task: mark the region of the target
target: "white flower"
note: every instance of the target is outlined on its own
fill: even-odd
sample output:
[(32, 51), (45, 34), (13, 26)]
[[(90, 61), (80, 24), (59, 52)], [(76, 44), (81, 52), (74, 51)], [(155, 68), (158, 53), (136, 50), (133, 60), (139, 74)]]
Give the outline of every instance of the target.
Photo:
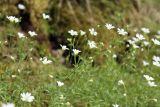
[(76, 49), (73, 49), (73, 51), (74, 55), (78, 55), (81, 51)]
[(16, 78), (16, 75), (11, 75), (12, 78)]
[(21, 71), (19, 68), (18, 70), (19, 74)]
[(62, 45), (60, 44), (61, 47), (63, 51), (68, 50), (69, 50), (69, 47), (68, 49), (66, 45)]
[(59, 87), (61, 87), (65, 84), (63, 82), (59, 81), (57, 81), (58, 88)]
[(119, 107), (119, 105), (117, 104), (113, 104), (113, 107)]
[(81, 30), (80, 31), (80, 35), (82, 36), (86, 34), (87, 33)]
[(64, 100), (66, 98), (62, 95), (60, 95), (59, 99), (62, 100)]
[(154, 61), (153, 60), (153, 65), (158, 66), (156, 67), (160, 67), (160, 62)]
[(135, 44), (131, 45), (134, 47), (132, 48), (138, 49), (136, 48), (141, 48)]
[(29, 35), (32, 37), (37, 36), (37, 33), (33, 31), (28, 31)]
[(73, 30), (71, 30), (67, 32), (72, 36), (77, 36), (78, 34), (78, 32)]
[(50, 15), (48, 15), (44, 13), (42, 15), (43, 19), (50, 19)]
[(114, 28), (116, 28), (111, 24), (106, 23), (105, 26), (108, 30), (110, 30)]
[(26, 7), (22, 4), (18, 4), (18, 9), (23, 10), (25, 10)]
[(128, 40), (129, 44), (133, 45), (135, 42), (134, 40)]
[(25, 38), (27, 36), (24, 36), (24, 34), (20, 32), (17, 33), (19, 38)]
[(3, 42), (6, 44), (9, 42), (7, 40)]
[(93, 82), (93, 79), (90, 79), (89, 82)]
[(91, 35), (96, 36), (97, 36), (97, 33), (94, 28), (90, 28), (89, 31)]
[(112, 57), (114, 58), (117, 58), (117, 55), (115, 54), (114, 53)]
[(155, 99), (151, 99), (156, 102), (158, 101), (158, 100), (154, 98)]
[(143, 28), (145, 27), (141, 28), (142, 31), (147, 34), (151, 32), (150, 31), (148, 28)]
[(20, 19), (19, 19), (14, 16), (7, 16), (7, 19), (11, 22), (17, 23), (20, 22)]
[(153, 43), (156, 45), (160, 45), (160, 41), (156, 39), (154, 39), (152, 38)]
[(127, 96), (126, 92), (125, 94), (124, 92), (123, 96)]
[(156, 86), (155, 82), (152, 81), (148, 81), (148, 85), (151, 87), (157, 87), (157, 84)]
[(149, 62), (145, 61), (143, 61), (143, 65), (146, 66), (150, 65), (149, 64)]
[(118, 34), (123, 35), (123, 36), (128, 34), (128, 32), (127, 32), (123, 29), (117, 28), (117, 30)]
[(141, 47), (141, 51), (144, 51), (143, 47), (142, 49)]
[(143, 35), (142, 34), (138, 34), (137, 32), (136, 37), (140, 40), (144, 40), (145, 39)]
[(153, 56), (152, 60), (153, 58), (153, 65), (158, 66), (156, 67), (160, 67), (160, 57), (156, 56)]
[(152, 56), (154, 57), (152, 59), (157, 62), (159, 62), (160, 61), (160, 57), (156, 56)]
[(124, 85), (124, 84), (123, 80), (119, 80), (118, 83), (118, 85)]
[(143, 75), (146, 80), (148, 81), (148, 85), (151, 87), (156, 87), (157, 86), (154, 81), (154, 78), (149, 76), (150, 75)]
[(139, 39), (135, 37), (132, 38), (134, 42), (135, 43), (139, 41)]
[(40, 58), (40, 62), (41, 60), (43, 64), (48, 64), (52, 63), (52, 61), (47, 59), (47, 57), (42, 57), (44, 58)]
[(143, 75), (144, 78), (148, 81), (153, 81), (154, 79), (155, 78), (148, 76), (150, 75)]
[(49, 74), (47, 75), (51, 78), (53, 78), (53, 75)]
[(95, 41), (92, 41), (88, 40), (88, 44), (91, 49), (93, 48), (97, 48)]
[(147, 41), (145, 41), (143, 42), (145, 46), (148, 46), (149, 44), (149, 42)]
[(8, 103), (6, 104), (2, 104), (1, 107), (14, 107), (16, 106), (12, 103)]
[(14, 56), (10, 56), (11, 59), (14, 60), (15, 60), (15, 57)]
[(21, 93), (21, 100), (27, 102), (32, 102), (34, 100), (34, 96), (30, 95), (32, 94), (28, 92), (24, 93)]
[[(66, 105), (68, 106), (72, 105), (69, 103), (71, 102), (66, 102)], [(71, 106), (71, 107), (72, 107), (73, 106)]]

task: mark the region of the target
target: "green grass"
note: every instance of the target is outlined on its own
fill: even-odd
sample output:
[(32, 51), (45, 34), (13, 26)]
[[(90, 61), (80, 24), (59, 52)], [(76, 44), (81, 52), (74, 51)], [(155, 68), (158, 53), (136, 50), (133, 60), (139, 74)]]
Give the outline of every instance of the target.
[[(34, 63), (29, 63), (21, 62), (16, 69), (17, 64), (12, 64), (6, 67), (1, 75), (0, 90), (0, 98), (2, 102), (14, 102), (17, 107), (25, 106), (24, 107), (32, 106), (37, 107), (66, 107), (66, 105), (61, 104), (63, 103), (70, 102), (73, 106), (78, 107), (109, 107), (113, 104), (116, 103), (123, 107), (160, 107), (159, 98), (159, 92), (160, 88), (158, 87), (153, 88), (148, 86), (146, 81), (141, 73), (136, 73), (132, 74), (127, 71), (123, 69), (112, 60), (114, 59), (107, 58), (103, 66), (99, 67), (91, 67), (91, 64), (87, 62), (82, 64), (75, 68), (71, 69), (67, 69), (62, 66), (54, 65), (46, 65), (38, 64), (34, 67)], [(35, 97), (35, 101), (30, 104), (24, 102), (20, 100), (20, 92), (31, 92)], [(63, 81), (66, 84), (62, 87), (59, 87), (55, 84), (57, 80)], [(157, 74), (152, 71), (151, 73), (153, 77), (157, 80), (156, 83), (159, 83)], [(119, 80), (124, 80), (125, 87), (117, 85)], [(60, 95), (64, 95), (65, 99), (60, 101)], [(151, 100), (155, 98), (158, 99), (158, 103)], [(49, 74), (53, 75), (53, 78), (49, 78)], [(16, 75), (16, 77), (12, 79), (12, 75)], [(122, 95), (126, 92), (126, 96)], [(18, 72), (18, 67), (21, 72)], [(143, 69), (148, 75), (148, 72)]]
[[(119, 47), (121, 52), (123, 50), (123, 41), (122, 36), (109, 42), (117, 47), (116, 49), (112, 48), (103, 48), (95, 50), (94, 54), (88, 54), (86, 49), (81, 55), (83, 61), (72, 68), (68, 68), (58, 62), (58, 59), (50, 55), (50, 53), (42, 48), (42, 45), (39, 45), (34, 38), (19, 39), (14, 31), (9, 30), (11, 35), (7, 36), (8, 32), (1, 32), (1, 52), (0, 73), (1, 71), (0, 80), (0, 99), (1, 103), (12, 102), (18, 107), (65, 107), (69, 106), (78, 107), (112, 107), (113, 104), (117, 104), (121, 107), (159, 107), (160, 105), (159, 98), (160, 94), (159, 81), (159, 68), (151, 64), (147, 67), (142, 66), (142, 60), (138, 60), (140, 54), (142, 59), (144, 58), (152, 62), (152, 56), (157, 53), (155, 50), (159, 48), (151, 44), (152, 48), (150, 50), (144, 48), (144, 52), (143, 53), (138, 49), (135, 50), (135, 54), (133, 54), (134, 49), (130, 52), (123, 54), (123, 62), (119, 65), (113, 57), (112, 57), (114, 53), (118, 52)], [(36, 98), (32, 103), (22, 102), (20, 94), (24, 92), (30, 92)], [(143, 76), (145, 74), (153, 76), (158, 87), (149, 87), (146, 80)], [(92, 62), (88, 59), (88, 55), (93, 56), (94, 59), (99, 56), (103, 56), (101, 65), (97, 65), (95, 59), (95, 65), (93, 66)], [(47, 56), (54, 62), (48, 65), (44, 65), (38, 58)], [(57, 86), (57, 81), (61, 81), (64, 82), (64, 86), (60, 87)], [(124, 80), (124, 85), (118, 85), (119, 80)], [(64, 95), (64, 99), (60, 99), (60, 95)], [(15, 59), (11, 59), (10, 55), (15, 57)], [(66, 105), (68, 101), (71, 105)], [(53, 75), (52, 79), (49, 75)], [(157, 98), (157, 102), (153, 100)], [(31, 47), (34, 50), (30, 51)], [(3, 43), (7, 40), (7, 43)], [(13, 77), (14, 74), (17, 77)], [(111, 50), (111, 53), (108, 51)]]
[[(92, 3), (93, 12), (92, 14), (95, 21), (94, 25), (100, 22), (101, 23), (106, 20), (114, 23), (120, 23), (115, 27), (120, 27), (124, 26), (125, 30), (130, 34), (127, 36), (121, 36), (117, 34), (117, 29), (107, 30), (104, 23), (98, 27), (94, 26), (99, 35), (95, 37), (89, 34), (88, 29), (93, 27), (90, 21), (88, 21), (91, 14), (88, 14), (88, 10), (84, 13), (82, 1), (74, 11), (80, 19), (80, 25), (76, 24), (73, 19), (73, 15), (70, 15), (70, 10), (67, 14), (68, 9), (67, 4), (63, 4), (65, 8), (57, 10), (57, 6), (58, 0), (50, 4), (51, 16), (59, 21), (54, 20), (50, 21), (51, 25), (45, 20), (44, 20), (39, 16), (34, 22), (37, 32), (42, 30), (43, 34), (47, 36), (51, 33), (51, 34), (63, 32), (64, 37), (72, 39), (72, 42), (67, 44), (69, 49), (74, 47), (82, 51), (79, 55), (81, 59), (80, 63), (76, 63), (73, 67), (68, 67), (69, 64), (68, 57), (66, 57), (67, 63), (66, 65), (61, 63), (62, 55), (54, 56), (46, 44), (40, 44), (35, 37), (31, 37), (26, 33), (24, 33), (27, 38), (18, 38), (17, 32), (21, 31), (19, 25), (11, 23), (6, 19), (6, 15), (10, 15), (10, 11), (4, 11), (6, 7), (10, 10), (4, 3), (2, 14), (0, 12), (0, 21), (2, 20), (0, 28), (0, 106), (4, 103), (14, 103), (16, 107), (113, 107), (113, 104), (117, 104), (121, 107), (160, 107), (160, 78), (159, 67), (153, 65), (152, 59), (154, 55), (158, 56), (160, 55), (159, 46), (153, 44), (151, 39), (155, 38), (160, 41), (160, 37), (158, 39), (155, 34), (159, 28), (158, 23), (150, 18), (151, 14), (146, 13), (142, 11), (143, 15), (147, 14), (148, 16), (136, 19), (131, 15), (131, 19), (128, 15), (128, 9), (125, 13), (121, 13), (121, 10), (128, 8), (128, 0), (122, 1), (120, 6), (117, 6), (116, 1), (106, 1), (104, 0), (100, 2), (96, 1)], [(125, 51), (126, 49), (125, 42), (133, 37), (137, 34), (133, 31), (135, 28), (139, 30), (137, 32), (142, 34), (150, 44), (149, 46), (144, 46), (141, 40), (138, 43), (142, 48), (136, 49), (131, 46), (129, 50)], [(87, 33), (85, 36), (73, 37), (66, 32), (72, 26), (76, 26), (73, 29), (83, 28)], [(29, 92), (36, 98), (30, 103), (22, 101), (20, 94), (25, 92)], [(140, 29), (140, 27), (132, 27), (138, 24), (138, 20), (145, 26), (149, 26), (151, 30), (151, 34), (144, 34)], [(155, 79), (154, 81), (157, 87), (150, 87), (147, 82), (147, 80), (142, 76), (149, 75)], [(98, 49), (90, 49), (87, 44), (87, 40), (94, 40), (97, 44)], [(40, 14), (46, 9), (48, 1), (42, 9), (35, 8), (35, 13), (31, 11), (34, 15), (32, 20), (36, 19), (36, 12)], [(53, 63), (45, 65), (39, 59), (46, 56)], [(144, 3), (153, 5), (158, 3), (158, 0), (152, 1), (147, 0)], [(143, 59), (151, 63), (147, 66), (143, 65)], [(57, 81), (63, 82), (64, 86), (60, 87), (57, 85)], [(119, 80), (124, 80), (124, 85), (118, 85)], [(139, 16), (141, 13), (136, 12), (133, 14)], [(35, 2), (35, 5), (39, 4), (40, 0)], [(57, 12), (55, 16), (52, 16), (55, 10)], [(112, 58), (115, 53), (118, 58)], [(133, 18), (135, 19), (135, 23), (130, 20)], [(73, 8), (78, 5), (73, 3)], [(61, 21), (62, 25), (57, 26)], [(116, 5), (114, 14), (112, 13)], [(125, 23), (130, 23), (127, 27)], [(56, 51), (62, 52), (62, 49)], [(92, 62), (90, 57), (94, 58)], [(18, 14), (16, 10), (14, 14)], [(94, 14), (95, 10), (98, 14)], [(82, 11), (86, 17), (83, 16)], [(111, 16), (107, 17), (109, 13)], [(129, 22), (125, 21), (129, 19)], [(147, 23), (143, 23), (144, 20)], [(141, 51), (143, 47), (144, 51)], [(101, 8), (96, 8), (101, 6)], [(107, 14), (103, 13), (107, 12)]]

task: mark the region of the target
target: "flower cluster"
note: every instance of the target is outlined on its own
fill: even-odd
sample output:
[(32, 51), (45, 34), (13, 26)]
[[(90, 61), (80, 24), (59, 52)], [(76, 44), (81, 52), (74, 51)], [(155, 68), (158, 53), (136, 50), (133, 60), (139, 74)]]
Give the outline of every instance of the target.
[(144, 66), (148, 66), (149, 64), (149, 62), (148, 62), (144, 60), (143, 59), (143, 64)]
[(151, 32), (150, 31), (148, 28), (142, 27), (144, 28), (141, 28), (142, 31), (147, 34)]
[(106, 23), (105, 27), (109, 30), (114, 29), (112, 28), (116, 28), (111, 24)]
[(88, 40), (88, 44), (91, 49), (93, 48), (97, 48), (95, 41), (92, 41)]
[(144, 77), (147, 81), (149, 86), (152, 87), (156, 87), (157, 86), (154, 81), (154, 78), (149, 76), (150, 75), (143, 75)]
[(147, 45), (148, 47), (149, 43), (148, 41), (145, 41), (145, 37), (141, 34), (137, 33), (135, 37), (131, 37), (133, 38), (128, 40), (129, 44), (130, 44), (135, 48), (140, 48), (136, 43), (140, 42), (141, 40), (146, 47)]
[(17, 23), (20, 22), (20, 19), (19, 19), (14, 16), (7, 16), (7, 19), (11, 22)]
[(24, 36), (24, 34), (20, 32), (17, 33), (19, 38), (25, 38), (27, 36)]
[(50, 60), (49, 61), (47, 57), (42, 57), (44, 58), (40, 58), (40, 62), (41, 60), (43, 64), (49, 64), (53, 62)]
[(78, 34), (78, 32), (73, 30), (68, 31), (69, 34), (73, 36), (77, 36)]
[(32, 37), (37, 36), (37, 33), (33, 31), (28, 31), (28, 34)]
[(153, 65), (158, 66), (156, 67), (160, 67), (160, 57), (156, 56), (153, 56), (152, 60), (153, 58)]
[(160, 45), (160, 41), (156, 39), (152, 38), (153, 43), (156, 45)]
[(123, 35), (123, 36), (128, 34), (128, 32), (127, 32), (123, 29), (117, 28), (117, 30), (118, 34)]
[(97, 36), (97, 33), (94, 28), (90, 28), (89, 31), (91, 35), (96, 36)]

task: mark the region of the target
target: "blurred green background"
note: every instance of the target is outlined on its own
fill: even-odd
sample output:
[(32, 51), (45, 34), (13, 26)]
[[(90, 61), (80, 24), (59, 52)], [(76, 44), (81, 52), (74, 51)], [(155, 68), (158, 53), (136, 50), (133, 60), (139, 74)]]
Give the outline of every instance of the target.
[[(100, 24), (105, 24), (103, 23), (109, 22), (123, 27), (127, 25), (139, 27), (144, 26), (146, 26), (155, 31), (160, 28), (159, 24), (160, 22), (160, 9), (159, 5), (160, 1), (158, 0), (1, 0), (0, 3), (0, 28), (4, 27), (4, 26), (6, 22), (6, 16), (9, 15), (13, 15), (19, 17), (23, 17), (22, 15), (29, 13), (28, 20), (25, 22), (30, 21), (33, 28), (37, 30), (46, 36), (51, 35), (59, 36), (66, 31), (73, 28), (76, 29), (83, 29)], [(41, 18), (43, 13), (46, 13), (50, 15), (52, 19), (51, 20), (47, 22), (45, 21)], [(23, 12), (18, 9), (17, 7), (18, 3), (23, 3), (26, 7), (26, 8)]]

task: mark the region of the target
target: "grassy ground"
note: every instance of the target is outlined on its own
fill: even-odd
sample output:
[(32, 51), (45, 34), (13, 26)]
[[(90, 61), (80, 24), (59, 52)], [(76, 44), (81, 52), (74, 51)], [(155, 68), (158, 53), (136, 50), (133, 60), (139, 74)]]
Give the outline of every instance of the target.
[[(71, 107), (69, 106), (78, 107), (111, 107), (115, 104), (117, 104), (121, 107), (159, 107), (160, 105), (159, 98), (160, 94), (159, 81), (159, 68), (152, 64), (152, 59), (153, 55), (159, 55), (159, 46), (156, 46), (152, 43), (151, 38), (157, 38), (152, 36), (144, 34), (145, 37), (150, 44), (149, 47), (143, 47), (139, 49), (131, 48), (129, 52), (124, 51), (123, 55), (118, 53), (123, 49), (124, 44), (124, 40), (126, 40), (126, 36), (121, 36), (116, 33), (116, 30), (105, 30), (109, 33), (114, 32), (117, 36), (114, 40), (110, 41), (110, 48), (103, 47), (101, 43), (97, 43), (98, 49), (87, 49), (81, 52), (80, 56), (82, 60), (79, 64), (77, 64), (72, 68), (68, 68), (60, 63), (58, 58), (51, 56), (49, 52), (43, 48), (43, 46), (38, 44), (34, 37), (18, 38), (17, 32), (10, 29), (9, 32), (3, 31), (1, 33), (1, 39), (0, 49), (1, 59), (0, 66), (1, 74), (0, 80), (0, 99), (1, 103), (12, 102), (18, 107)], [(35, 98), (34, 102), (29, 103), (22, 101), (20, 94), (24, 92), (30, 92)], [(147, 80), (142, 76), (149, 75), (155, 79), (155, 84), (159, 86), (156, 87), (152, 87), (148, 85)], [(54, 62), (46, 65), (42, 63), (39, 58), (46, 56)], [(118, 63), (116, 59), (113, 56), (114, 54), (121, 55), (122, 62)], [(143, 60), (147, 60), (151, 64), (145, 67), (142, 63)], [(64, 83), (64, 85), (60, 87), (57, 85), (57, 81), (60, 81)], [(102, 60), (100, 65), (97, 65), (96, 61), (97, 56), (99, 59), (97, 60)], [(90, 57), (88, 56), (92, 56), (96, 64), (93, 64)], [(92, 35), (87, 34), (89, 39), (93, 39)], [(118, 83), (121, 79), (124, 83)], [(91, 53), (87, 50), (91, 50), (94, 54)], [(82, 44), (87, 47), (87, 43)], [(101, 59), (99, 57), (100, 56), (104, 57)], [(145, 50), (141, 51), (142, 48)], [(12, 24), (9, 26), (13, 26)], [(25, 34), (27, 36), (29, 35)]]
[[(31, 37), (27, 32), (23, 32), (26, 38), (19, 38), (17, 33), (22, 31), (18, 23), (12, 23), (7, 20), (6, 17), (10, 13), (0, 13), (1, 26), (0, 27), (0, 105), (6, 103), (14, 103), (16, 107), (160, 107), (160, 78), (159, 67), (153, 64), (153, 56), (159, 56), (160, 54), (159, 48), (160, 42), (160, 33), (158, 36), (157, 31), (160, 27), (157, 20), (152, 20), (152, 12), (157, 13), (156, 17), (153, 19), (158, 19), (159, 15), (156, 9), (150, 8), (150, 12), (146, 13), (147, 5), (140, 9), (139, 13), (134, 10), (133, 14), (138, 19), (136, 19), (127, 13), (123, 18), (123, 13), (119, 14), (122, 8), (117, 6), (115, 14), (112, 14), (112, 9), (116, 2), (112, 2), (109, 9), (104, 10), (113, 15), (107, 19), (111, 22), (114, 20), (113, 24), (118, 23), (120, 24), (114, 25), (116, 28), (109, 30), (105, 27), (105, 23), (102, 23), (107, 15), (102, 16), (102, 18), (97, 16), (102, 15), (101, 10), (96, 10), (95, 6), (104, 5), (105, 8), (111, 1), (94, 2), (93, 3), (93, 10), (99, 14), (93, 14), (94, 18), (98, 20), (92, 25), (86, 23), (93, 23), (91, 22), (87, 22), (88, 18), (84, 20), (77, 20), (84, 23), (85, 27), (81, 26), (87, 34), (82, 36), (79, 33), (78, 24), (74, 23), (66, 27), (62, 24), (62, 28), (58, 32), (62, 32), (67, 39), (72, 41), (66, 44), (69, 49), (70, 54), (64, 58), (58, 52), (63, 53), (61, 49), (55, 51), (58, 55), (53, 55), (50, 49), (44, 44), (38, 42), (36, 37)], [(53, 20), (51, 27), (49, 23), (40, 16), (35, 21), (33, 22), (34, 17), (34, 12), (30, 15), (33, 17), (32, 22), (40, 25), (43, 23), (41, 27), (35, 24), (37, 32), (46, 27), (43, 32), (46, 36), (50, 33), (56, 32), (57, 29), (53, 29), (55, 25), (59, 23), (58, 21)], [(72, 13), (65, 13), (67, 15), (60, 15), (64, 13), (58, 13), (61, 17), (60, 22), (66, 22), (63, 18), (74, 16), (75, 19), (83, 13), (83, 2), (80, 2), (81, 5), (75, 10), (77, 17)], [(31, 93), (34, 98), (33, 102), (26, 102), (21, 100), (21, 93), (25, 93), (27, 92)], [(76, 28), (79, 35), (76, 37), (70, 36), (66, 30), (70, 27), (76, 25)], [(145, 39), (143, 40), (139, 40), (135, 43), (129, 45), (128, 40), (132, 40), (134, 36), (137, 40), (136, 34), (138, 33), (142, 34)], [(87, 43), (89, 39), (96, 41), (97, 47), (96, 49), (90, 49)], [(73, 47), (81, 51), (78, 55), (80, 59), (79, 64), (75, 58), (72, 51)], [(124, 36), (118, 34), (117, 29), (123, 27), (129, 33)], [(141, 31), (141, 25), (150, 27), (150, 34)], [(53, 62), (49, 64), (44, 64), (40, 59), (40, 58), (46, 57)], [(97, 36), (91, 35), (88, 29), (94, 27), (98, 34)], [(70, 56), (74, 57), (73, 59), (76, 63), (71, 66), (69, 60)], [(126, 23), (127, 18), (134, 19), (130, 24)], [(64, 10), (69, 9), (67, 2), (63, 2), (65, 6)], [(128, 7), (124, 4), (130, 1), (127, 1), (121, 4), (124, 9)], [(144, 76), (149, 75), (150, 79), (154, 78), (154, 80), (147, 80)], [(141, 23), (138, 27), (134, 27), (138, 22), (139, 20)], [(47, 6), (45, 6), (40, 10), (38, 10), (43, 12)], [(143, 41), (147, 41), (150, 45), (145, 45)], [(66, 59), (66, 64), (62, 64), (62, 60)], [(159, 42), (154, 43), (152, 39), (155, 39)], [(157, 4), (151, 1), (147, 4)], [(145, 61), (149, 64), (145, 66), (144, 61)], [(87, 10), (85, 14), (90, 15)], [(72, 21), (72, 17), (67, 20)], [(60, 82), (62, 86), (56, 83)], [(4, 3), (4, 7), (8, 7)], [(57, 7), (53, 7), (50, 11)], [(135, 47), (139, 45), (139, 49)], [(152, 81), (152, 85), (148, 83)], [(54, 32), (48, 31), (52, 29), (53, 31)], [(157, 65), (160, 63), (158, 60)], [(103, 7), (99, 8), (103, 10)], [(149, 16), (144, 17), (147, 14)], [(35, 12), (37, 12), (35, 7)], [(71, 23), (69, 22), (64, 24)], [(46, 5), (48, 1), (46, 1)]]

